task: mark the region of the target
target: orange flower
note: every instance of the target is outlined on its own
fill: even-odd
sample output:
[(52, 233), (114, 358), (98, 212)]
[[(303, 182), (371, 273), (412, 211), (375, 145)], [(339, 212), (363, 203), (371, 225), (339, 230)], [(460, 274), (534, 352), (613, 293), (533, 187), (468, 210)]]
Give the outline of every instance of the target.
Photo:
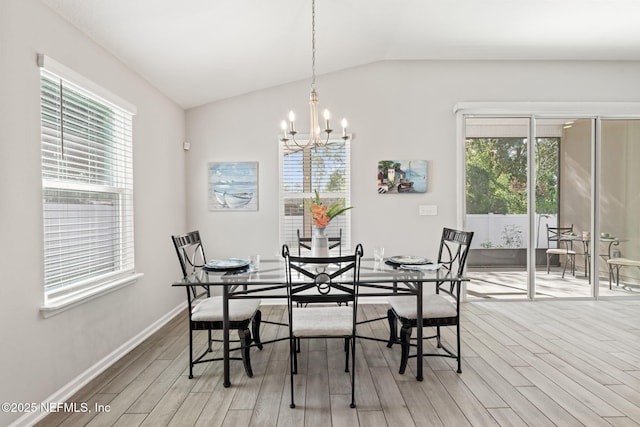
[(330, 219), (326, 212), (327, 212), (327, 206), (317, 205), (313, 204), (311, 208), (312, 214), (313, 225), (320, 227), (326, 227), (330, 221)]
[(316, 189), (315, 194), (315, 199), (309, 200), (308, 208), (311, 213), (312, 218), (312, 222), (314, 226), (323, 228), (327, 226), (333, 217), (343, 213), (347, 210), (351, 209), (353, 207), (345, 207), (343, 202), (334, 203), (330, 206), (323, 205), (318, 192)]

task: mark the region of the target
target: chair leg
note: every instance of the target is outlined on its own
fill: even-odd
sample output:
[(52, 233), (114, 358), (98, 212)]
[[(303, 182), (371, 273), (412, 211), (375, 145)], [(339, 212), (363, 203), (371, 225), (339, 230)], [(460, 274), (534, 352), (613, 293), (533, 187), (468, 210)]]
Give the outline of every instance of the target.
[(193, 379), (193, 331), (190, 325), (189, 336), (189, 379)]
[(257, 309), (252, 320), (252, 327), (253, 341), (256, 345), (258, 349), (262, 350), (263, 348), (260, 337), (261, 314), (261, 311)]
[(457, 373), (462, 373), (461, 366), (461, 343), (460, 332), (460, 328), (459, 317), (456, 325), (457, 351), (457, 358), (458, 366)]
[(355, 400), (355, 347), (356, 349), (355, 340), (355, 336), (354, 336), (350, 339), (351, 343), (351, 350), (352, 358), (351, 365), (352, 363), (351, 372), (351, 384), (352, 388), (351, 393), (351, 402), (350, 406), (351, 408), (355, 408), (356, 407)]
[(292, 338), (293, 342), (292, 356), (293, 362), (293, 374), (297, 374), (298, 373), (297, 356), (300, 351), (299, 347), (300, 343), (300, 339), (298, 338)]
[(391, 348), (394, 343), (398, 341), (397, 332), (397, 318), (393, 310), (394, 309), (388, 309), (387, 316), (389, 325), (390, 333), (389, 339), (387, 345), (388, 348)]
[(412, 328), (404, 325), (401, 327), (400, 338), (400, 342), (402, 350), (400, 368), (399, 373), (404, 374), (407, 365), (410, 347)]
[(611, 291), (612, 287), (612, 284), (613, 268), (610, 264), (609, 267), (609, 288)]
[(238, 333), (241, 345), (241, 353), (242, 359), (246, 373), (249, 378), (253, 376), (250, 359), (250, 355), (251, 335), (249, 329), (239, 329)]
[(547, 270), (547, 274), (551, 273), (550, 272), (550, 254), (547, 254), (546, 257)]
[(208, 351), (211, 352), (213, 351), (212, 346), (213, 341), (212, 338), (212, 331), (210, 328), (208, 331)]
[(291, 399), (290, 408), (295, 408), (294, 397), (294, 375), (297, 371), (297, 367), (295, 365), (296, 352), (295, 349), (295, 338), (290, 337), (289, 341), (290, 345), (290, 385)]
[(349, 358), (350, 346), (349, 344), (350, 340), (351, 339), (347, 338), (345, 340), (346, 347), (345, 345), (345, 372), (349, 372)]
[(442, 348), (441, 340), (440, 327), (441, 326), (436, 326), (436, 344), (437, 348)]

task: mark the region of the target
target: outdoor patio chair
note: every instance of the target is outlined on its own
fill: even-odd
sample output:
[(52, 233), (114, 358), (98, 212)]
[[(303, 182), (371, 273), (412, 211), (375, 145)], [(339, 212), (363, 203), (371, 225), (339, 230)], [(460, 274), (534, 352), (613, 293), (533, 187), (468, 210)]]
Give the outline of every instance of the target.
[(569, 227), (549, 227), (547, 224), (547, 242), (549, 247), (552, 241), (553, 242), (557, 242), (557, 248), (552, 248), (550, 247), (546, 251), (547, 274), (550, 274), (550, 260), (553, 255), (564, 256), (566, 257), (562, 272), (562, 276), (564, 279), (567, 265), (570, 262), (572, 266), (572, 272), (575, 277), (575, 261), (576, 253), (573, 249), (573, 241), (568, 239), (563, 239), (564, 236), (569, 236), (573, 231), (573, 224)]

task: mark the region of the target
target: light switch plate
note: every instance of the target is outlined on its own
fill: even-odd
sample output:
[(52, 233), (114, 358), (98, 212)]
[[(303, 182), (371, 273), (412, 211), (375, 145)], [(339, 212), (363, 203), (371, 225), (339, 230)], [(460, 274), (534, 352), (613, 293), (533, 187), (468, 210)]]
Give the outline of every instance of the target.
[(435, 205), (420, 205), (419, 208), (419, 215), (422, 216), (433, 215), (437, 215), (437, 206)]

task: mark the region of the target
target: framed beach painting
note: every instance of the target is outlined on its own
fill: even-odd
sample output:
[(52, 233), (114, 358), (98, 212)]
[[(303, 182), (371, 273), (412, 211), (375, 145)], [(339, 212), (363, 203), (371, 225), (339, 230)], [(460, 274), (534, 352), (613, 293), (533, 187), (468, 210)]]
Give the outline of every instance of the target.
[(212, 162), (208, 164), (208, 207), (209, 211), (258, 211), (258, 162)]
[(382, 194), (397, 193), (422, 193), (427, 192), (427, 160), (380, 160), (378, 163), (377, 188), (378, 193)]

